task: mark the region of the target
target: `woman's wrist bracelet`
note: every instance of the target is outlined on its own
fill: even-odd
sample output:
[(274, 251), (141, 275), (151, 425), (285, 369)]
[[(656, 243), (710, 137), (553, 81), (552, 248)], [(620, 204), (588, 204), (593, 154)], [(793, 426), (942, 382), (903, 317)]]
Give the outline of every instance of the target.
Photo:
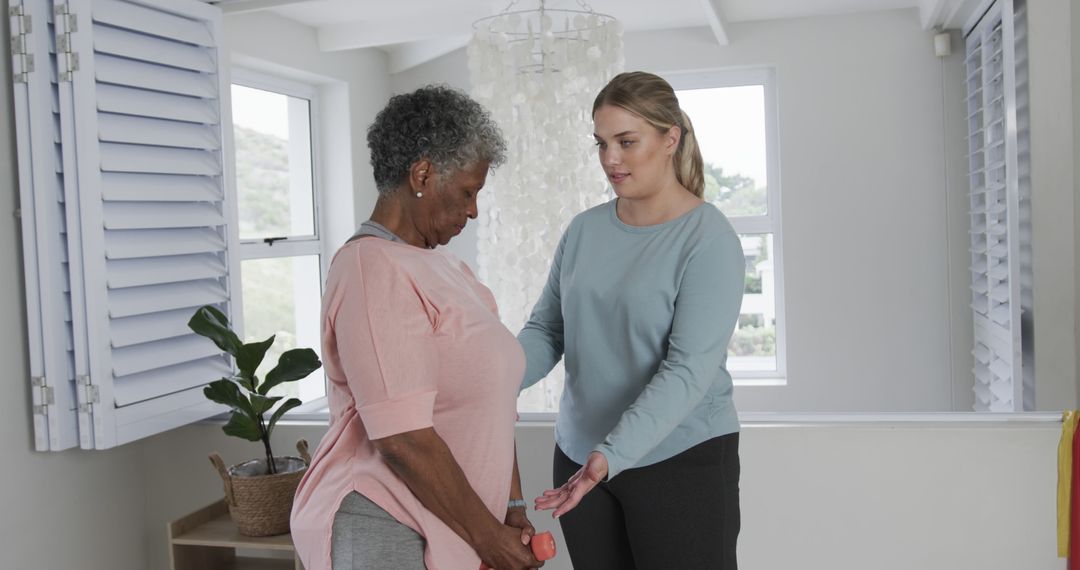
[(527, 502), (523, 499), (510, 499), (508, 502), (508, 509), (519, 508), (527, 509)]

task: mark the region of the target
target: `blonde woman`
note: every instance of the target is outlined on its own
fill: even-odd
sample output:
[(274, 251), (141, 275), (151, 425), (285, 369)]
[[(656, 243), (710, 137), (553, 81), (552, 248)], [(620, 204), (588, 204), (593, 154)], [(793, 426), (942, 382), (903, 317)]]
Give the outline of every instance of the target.
[(535, 500), (537, 509), (553, 509), (560, 521), (574, 567), (604, 569), (737, 568), (736, 543), (740, 527), (738, 434), (739, 426), (726, 359), (728, 342), (738, 320), (744, 284), (744, 258), (738, 237), (720, 210), (703, 201), (703, 165), (689, 118), (681, 110), (671, 85), (654, 74), (635, 72), (617, 75), (596, 97), (592, 111), (599, 162), (618, 197), (575, 217), (556, 250), (546, 287), (518, 338), (525, 351), (527, 364), (523, 389), (542, 378), (565, 356), (566, 379), (557, 420), (553, 470), (554, 488)]

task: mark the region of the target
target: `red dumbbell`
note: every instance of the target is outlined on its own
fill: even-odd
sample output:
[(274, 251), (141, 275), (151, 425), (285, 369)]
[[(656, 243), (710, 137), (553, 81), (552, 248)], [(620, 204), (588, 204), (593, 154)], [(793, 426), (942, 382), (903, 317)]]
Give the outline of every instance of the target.
[[(530, 545), (535, 558), (539, 561), (545, 561), (556, 557), (556, 545), (553, 536), (550, 531), (545, 531), (534, 536), (531, 540)], [(491, 570), (486, 564), (481, 563), (480, 570)]]

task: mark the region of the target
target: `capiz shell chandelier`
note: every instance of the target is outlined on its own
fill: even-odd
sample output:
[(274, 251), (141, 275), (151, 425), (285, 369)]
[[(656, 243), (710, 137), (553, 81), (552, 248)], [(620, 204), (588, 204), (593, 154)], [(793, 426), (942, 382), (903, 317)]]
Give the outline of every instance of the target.
[[(536, 9), (517, 9), (514, 1), (500, 13), (474, 22), (474, 33), (467, 50), (473, 97), (489, 109), (508, 137), (508, 161), (490, 176), (487, 191), (480, 193), (478, 225), (478, 262), (480, 277), (495, 294), (503, 322), (515, 333), (524, 325), (544, 286), (552, 257), (561, 235), (575, 214), (610, 199), (611, 193), (593, 149), (591, 107), (596, 94), (623, 66), (621, 25), (613, 17), (597, 13), (581, 1), (572, 9), (552, 8), (543, 0)], [(524, 395), (520, 407), (523, 411), (555, 411), (564, 376), (560, 365), (549, 377)]]

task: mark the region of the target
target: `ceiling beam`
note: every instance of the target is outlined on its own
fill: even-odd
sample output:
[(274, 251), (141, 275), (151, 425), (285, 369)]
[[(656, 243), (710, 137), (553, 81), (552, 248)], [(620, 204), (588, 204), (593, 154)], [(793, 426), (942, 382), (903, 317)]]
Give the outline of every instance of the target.
[(719, 45), (723, 46), (728, 45), (728, 38), (724, 26), (724, 21), (721, 10), (720, 0), (700, 0), (702, 6), (704, 10), (706, 19)]
[(450, 34), (454, 37), (471, 34), (474, 21), (489, 14), (485, 11), (470, 10), (461, 12), (440, 14), (436, 17), (420, 18), (398, 23), (360, 21), (320, 26), (317, 31), (319, 47), (323, 51), (333, 51), (393, 45), (404, 43), (440, 39), (446, 39)]
[(313, 0), (204, 0), (222, 9), (223, 13), (234, 14), (250, 12), (300, 4), (312, 1)]
[(466, 46), (470, 39), (471, 35), (462, 35), (444, 38), (440, 38), (397, 45), (388, 49), (388, 69), (391, 74), (396, 74), (427, 62)]
[(919, 7), (920, 20), (924, 30), (931, 30), (962, 29), (974, 13), (987, 2), (983, 0), (920, 0)]

